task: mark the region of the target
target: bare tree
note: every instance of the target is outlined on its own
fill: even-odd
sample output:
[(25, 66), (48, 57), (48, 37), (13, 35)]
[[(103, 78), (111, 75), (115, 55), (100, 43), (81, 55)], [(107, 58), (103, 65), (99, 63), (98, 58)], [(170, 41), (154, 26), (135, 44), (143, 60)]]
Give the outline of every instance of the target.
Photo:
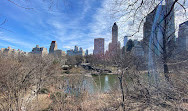
[[(152, 15), (154, 19), (150, 18), (153, 23), (157, 15), (157, 9), (163, 4), (167, 4), (162, 6), (164, 6), (162, 10), (163, 10), (163, 17), (157, 22), (157, 26), (152, 30), (150, 29), (151, 33), (153, 31), (154, 34), (158, 33), (157, 30), (161, 30), (162, 34), (162, 42), (155, 37), (154, 36), (151, 42), (152, 42), (152, 47), (158, 48), (157, 47), (158, 44), (160, 49), (157, 49), (161, 54), (160, 58), (161, 56), (163, 63), (163, 70), (166, 78), (169, 82), (169, 70), (168, 65), (167, 65), (175, 48), (175, 33), (176, 31), (174, 21), (174, 13), (176, 13), (175, 7), (177, 6), (181, 7), (184, 11), (185, 12), (184, 15), (186, 15), (186, 4), (187, 0), (163, 0), (159, 1), (153, 0), (115, 0), (114, 3), (115, 3), (114, 8), (113, 10), (112, 8), (112, 14), (113, 16), (121, 19), (122, 18), (126, 15), (127, 18), (126, 19), (122, 21), (120, 19), (120, 22), (124, 22), (123, 23), (129, 20), (132, 20), (132, 22), (136, 31), (133, 31), (132, 35), (129, 37), (131, 37), (140, 32), (140, 31), (143, 27), (144, 22), (147, 17), (149, 13), (155, 13)], [(151, 48), (149, 45), (149, 39), (151, 35), (151, 34), (145, 37), (148, 38), (148, 42), (142, 41), (145, 43), (143, 43), (147, 48), (147, 49)], [(154, 38), (157, 42), (153, 42)], [(158, 56), (158, 54), (153, 54), (156, 56)], [(156, 52), (153, 49), (154, 53)]]
[(7, 56), (2, 56), (0, 57), (1, 65), (0, 69), (1, 71), (0, 75), (1, 79), (0, 80), (1, 84), (0, 86), (1, 90), (0, 95), (3, 95), (0, 97), (2, 97), (0, 101), (4, 101), (2, 105), (4, 110), (18, 110), (16, 111), (23, 110), (29, 110), (28, 107), (29, 104), (33, 99), (38, 97), (38, 91), (47, 84), (50, 84), (50, 80), (54, 79), (60, 72), (60, 70), (61, 66), (54, 62), (55, 59), (47, 56), (46, 57), (42, 57), (37, 55), (25, 56), (14, 58)]

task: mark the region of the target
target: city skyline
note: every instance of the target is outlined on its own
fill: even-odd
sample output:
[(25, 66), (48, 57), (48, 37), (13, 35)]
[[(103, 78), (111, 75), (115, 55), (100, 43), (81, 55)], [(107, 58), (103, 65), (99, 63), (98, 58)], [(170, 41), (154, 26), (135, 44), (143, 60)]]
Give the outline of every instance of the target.
[[(108, 0), (97, 1), (93, 0), (89, 1), (88, 0), (80, 1), (76, 1), (70, 0), (70, 3), (65, 4), (60, 2), (57, 7), (55, 6), (50, 9), (48, 9), (50, 5), (47, 3), (42, 1), (38, 2), (37, 0), (33, 0), (32, 3), (28, 2), (20, 2), (21, 6), (29, 8), (34, 8), (32, 9), (26, 9), (16, 6), (8, 1), (0, 1), (1, 5), (0, 7), (2, 11), (0, 13), (2, 16), (0, 21), (7, 20), (0, 31), (0, 48), (11, 46), (15, 49), (21, 49), (29, 53), (33, 47), (38, 44), (49, 49), (51, 41), (55, 40), (59, 44), (59, 48), (65, 51), (72, 48), (76, 45), (83, 47), (83, 49), (88, 49), (91, 53), (93, 49), (93, 44), (85, 44), (89, 42), (93, 43), (93, 39), (99, 37), (110, 38), (110, 31), (106, 31), (106, 26), (98, 28), (101, 24), (106, 25), (105, 19), (103, 18), (104, 12), (105, 14), (109, 7), (105, 7), (105, 3)], [(107, 42), (110, 40), (106, 38)]]
[[(50, 48), (50, 42), (54, 40), (59, 44), (58, 48), (64, 51), (71, 49), (73, 49), (76, 44), (84, 49), (88, 49), (90, 54), (93, 52), (94, 46), (93, 47), (94, 42), (94, 38), (105, 38), (105, 52), (108, 48), (108, 45), (111, 40), (111, 26), (116, 20), (119, 27), (119, 38), (118, 38), (121, 43), (121, 46), (123, 46), (123, 40), (124, 36), (130, 36), (133, 32), (128, 29), (132, 26), (130, 20), (125, 23), (120, 19), (115, 18), (111, 18), (110, 13), (111, 7), (105, 4), (112, 2), (109, 0), (105, 0), (97, 1), (93, 0), (89, 1), (88, 0), (80, 1), (76, 1), (70, 0), (70, 3), (65, 4), (60, 2), (57, 7), (55, 5), (49, 10), (49, 4), (45, 2), (33, 0), (32, 2), (20, 2), (19, 5), (28, 8), (34, 8), (32, 9), (27, 9), (19, 7), (7, 1), (0, 1), (1, 5), (0, 7), (2, 11), (0, 12), (1, 16), (0, 21), (1, 22), (5, 20), (5, 24), (1, 25), (0, 36), (0, 48), (8, 47), (9, 46), (15, 49), (22, 49), (23, 51), (30, 52), (33, 47), (37, 44), (44, 47), (48, 49)], [(185, 20), (176, 15), (176, 25), (179, 26), (179, 24), (184, 22)], [(142, 29), (140, 33), (131, 38), (141, 40), (143, 36), (142, 35)], [(86, 44), (90, 42), (92, 44)]]
[(125, 111), (129, 110), (148, 111), (176, 111), (183, 110), (188, 111), (188, 36), (188, 0), (0, 0), (0, 82), (0, 111), (98, 111)]

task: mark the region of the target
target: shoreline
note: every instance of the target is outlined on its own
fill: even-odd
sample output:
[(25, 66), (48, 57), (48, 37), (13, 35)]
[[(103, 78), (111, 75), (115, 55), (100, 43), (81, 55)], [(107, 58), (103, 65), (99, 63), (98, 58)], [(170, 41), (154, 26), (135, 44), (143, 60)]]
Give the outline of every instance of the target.
[(119, 75), (116, 73), (88, 73), (82, 74), (84, 73), (77, 74), (79, 73), (75, 74), (74, 73), (70, 74), (63, 74), (60, 76), (79, 76), (83, 75), (87, 77), (97, 76), (102, 75)]

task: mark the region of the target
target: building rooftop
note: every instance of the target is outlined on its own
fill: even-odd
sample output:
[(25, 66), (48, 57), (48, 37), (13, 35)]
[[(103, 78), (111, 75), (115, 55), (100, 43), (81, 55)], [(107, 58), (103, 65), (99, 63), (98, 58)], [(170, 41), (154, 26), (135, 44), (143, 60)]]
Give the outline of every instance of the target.
[(52, 41), (52, 43), (56, 43), (56, 41)]

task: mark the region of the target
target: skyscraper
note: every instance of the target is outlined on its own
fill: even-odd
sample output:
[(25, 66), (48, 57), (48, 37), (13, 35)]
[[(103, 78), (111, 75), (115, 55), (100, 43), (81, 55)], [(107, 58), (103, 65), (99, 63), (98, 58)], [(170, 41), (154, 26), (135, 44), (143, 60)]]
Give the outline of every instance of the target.
[(118, 41), (118, 27), (116, 23), (117, 22), (115, 22), (112, 28), (112, 43), (117, 43)]
[(124, 36), (124, 46), (126, 46), (128, 40), (128, 36)]
[[(166, 4), (164, 5), (159, 5), (151, 12), (146, 16), (146, 19), (144, 24), (143, 33), (143, 46), (146, 57), (148, 54), (149, 47), (156, 53), (154, 54), (161, 55), (161, 52), (163, 52), (164, 46), (162, 45), (167, 44), (169, 45), (165, 45), (166, 47), (167, 52), (170, 54), (173, 50), (175, 47), (175, 29), (174, 14), (174, 10), (171, 10), (171, 13), (167, 16), (169, 17), (164, 18), (168, 13), (169, 12), (173, 2), (173, 0), (166, 0)], [(152, 42), (151, 46), (149, 46), (150, 37), (152, 38), (151, 42)], [(165, 42), (167, 43), (162, 43)], [(159, 25), (156, 25), (157, 24)]]
[[(165, 15), (168, 15), (166, 19), (165, 18), (166, 25), (166, 29), (165, 33), (166, 31), (166, 35), (167, 45), (168, 43), (167, 47), (167, 51), (169, 52), (169, 55), (171, 55), (173, 50), (175, 49), (175, 31), (176, 33), (175, 24), (175, 17), (174, 8), (171, 10), (173, 3), (174, 5), (174, 0), (166, 0), (166, 6), (165, 4), (166, 8), (165, 8), (166, 10)], [(169, 12), (169, 16), (168, 14)]]
[[(143, 42), (142, 46), (143, 45), (145, 57), (148, 57), (149, 45), (150, 37), (154, 35), (152, 35), (153, 30), (152, 32), (152, 26), (154, 25), (155, 16), (157, 11), (158, 6), (157, 8), (156, 6), (156, 8), (146, 16), (146, 19), (144, 23), (143, 32)], [(158, 26), (156, 29), (155, 27), (155, 33), (155, 37), (152, 38), (156, 38), (154, 42), (154, 39), (152, 42), (152, 46), (154, 45), (159, 46), (155, 44), (160, 44), (162, 47), (163, 41), (163, 35), (160, 33), (164, 32), (161, 30), (160, 31)], [(162, 8), (161, 12), (160, 19), (157, 20), (157, 22), (161, 21), (159, 20), (162, 19), (164, 15), (165, 5), (162, 5), (161, 8)], [(162, 51), (162, 48), (158, 47), (160, 48), (152, 47), (151, 49), (156, 52), (158, 52)], [(164, 22), (162, 22), (161, 25), (162, 28), (164, 26)], [(156, 41), (157, 38), (157, 43)]]
[(104, 38), (97, 38), (95, 39), (94, 40), (94, 49), (93, 54), (96, 55), (104, 55)]
[(75, 45), (74, 51), (79, 51), (78, 48), (79, 47)]
[(38, 54), (44, 56), (42, 55), (47, 55), (48, 53), (47, 48), (41, 47), (38, 46), (40, 45), (35, 45), (37, 46), (33, 48), (31, 54)]
[(52, 41), (49, 49), (49, 54), (53, 55), (57, 57), (61, 57), (66, 55), (65, 52), (59, 49), (58, 49), (56, 41)]
[(49, 51), (49, 54), (54, 53), (55, 50), (57, 50), (57, 45), (56, 41), (52, 41), (51, 44)]
[(76, 45), (73, 51), (73, 49), (69, 50), (67, 50), (67, 55), (70, 56), (84, 56), (85, 54), (82, 48), (80, 46), (80, 48), (77, 46)]
[(118, 53), (118, 51), (120, 48), (120, 42), (118, 40), (118, 27), (116, 23), (117, 22), (115, 22), (112, 28), (112, 41), (113, 42), (109, 43), (109, 47), (108, 52), (110, 56), (114, 56), (113, 55)]
[(178, 39), (177, 40), (178, 51), (182, 52), (183, 51), (188, 51), (188, 21), (185, 22), (179, 25)]
[(88, 56), (89, 55), (88, 50), (89, 49), (86, 49), (85, 56)]

